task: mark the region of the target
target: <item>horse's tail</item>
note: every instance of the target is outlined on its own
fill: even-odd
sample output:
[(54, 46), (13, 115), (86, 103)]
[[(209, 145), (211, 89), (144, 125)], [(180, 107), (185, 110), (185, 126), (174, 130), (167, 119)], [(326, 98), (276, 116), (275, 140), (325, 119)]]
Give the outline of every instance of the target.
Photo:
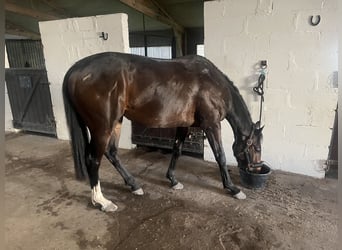
[(86, 161), (86, 152), (89, 142), (89, 140), (86, 126), (82, 120), (76, 112), (72, 103), (70, 99), (71, 98), (68, 89), (68, 85), (70, 74), (73, 72), (70, 69), (66, 74), (64, 78), (63, 85), (63, 92), (64, 106), (66, 115), (67, 125), (68, 125), (74, 162), (75, 173), (78, 180), (84, 180), (88, 176), (87, 172)]

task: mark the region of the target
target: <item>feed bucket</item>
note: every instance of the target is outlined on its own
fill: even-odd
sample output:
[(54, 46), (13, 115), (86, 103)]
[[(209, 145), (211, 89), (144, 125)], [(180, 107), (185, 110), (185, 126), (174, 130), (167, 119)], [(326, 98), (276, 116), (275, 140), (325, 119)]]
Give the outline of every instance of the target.
[(249, 171), (248, 168), (241, 168), (241, 166), (239, 170), (240, 174), (240, 178), (242, 185), (248, 188), (253, 189), (260, 189), (265, 187), (266, 183), (271, 172), (271, 171), (270, 167), (263, 163), (259, 172), (258, 173)]

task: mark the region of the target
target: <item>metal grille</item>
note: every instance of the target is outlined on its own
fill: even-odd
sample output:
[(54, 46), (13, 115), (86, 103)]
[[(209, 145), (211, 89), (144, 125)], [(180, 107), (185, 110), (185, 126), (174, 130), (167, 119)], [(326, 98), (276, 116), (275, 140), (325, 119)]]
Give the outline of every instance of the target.
[(42, 44), (40, 40), (6, 40), (6, 47), (10, 68), (26, 68), (45, 69), (45, 64), (43, 52), (43, 48)]
[[(173, 147), (175, 137), (176, 133), (176, 128), (163, 129), (157, 128), (145, 128), (145, 127), (133, 122), (132, 125), (132, 143), (139, 145), (159, 148), (168, 149), (172, 149)], [(203, 131), (199, 128), (195, 127), (189, 127), (189, 137), (185, 140), (182, 151), (185, 152), (203, 155), (204, 149), (204, 135)]]

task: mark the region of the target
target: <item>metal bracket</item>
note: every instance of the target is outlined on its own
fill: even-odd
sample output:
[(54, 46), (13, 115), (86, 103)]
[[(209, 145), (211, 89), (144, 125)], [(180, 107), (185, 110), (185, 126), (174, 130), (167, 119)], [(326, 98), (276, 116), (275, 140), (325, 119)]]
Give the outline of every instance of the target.
[(104, 40), (108, 40), (108, 33), (102, 32), (101, 31), (101, 35), (99, 37), (103, 39)]

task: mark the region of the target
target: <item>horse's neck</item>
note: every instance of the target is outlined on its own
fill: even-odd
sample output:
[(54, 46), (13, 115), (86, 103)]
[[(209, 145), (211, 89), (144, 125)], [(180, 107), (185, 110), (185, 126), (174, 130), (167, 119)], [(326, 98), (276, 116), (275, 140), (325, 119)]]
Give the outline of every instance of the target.
[(235, 136), (238, 134), (236, 133), (242, 133), (242, 134), (247, 136), (250, 134), (253, 123), (249, 112), (247, 106), (239, 92), (235, 87), (231, 87), (231, 97), (232, 97), (230, 110), (228, 110), (227, 117), (226, 117), (232, 128)]

